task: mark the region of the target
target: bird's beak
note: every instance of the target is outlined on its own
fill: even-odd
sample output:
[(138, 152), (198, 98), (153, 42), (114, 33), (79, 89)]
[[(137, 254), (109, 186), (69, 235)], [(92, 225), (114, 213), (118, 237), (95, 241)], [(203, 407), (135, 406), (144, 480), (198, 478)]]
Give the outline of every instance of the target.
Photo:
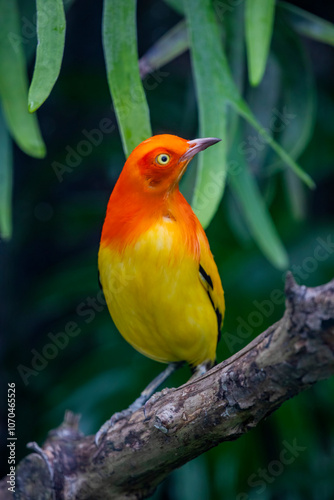
[(188, 141), (187, 142), (189, 146), (189, 149), (182, 155), (181, 160), (182, 162), (185, 161), (189, 162), (197, 153), (204, 150), (210, 146), (216, 144), (216, 143), (221, 141), (222, 140), (218, 138), (214, 138), (210, 137), (211, 138), (201, 138)]

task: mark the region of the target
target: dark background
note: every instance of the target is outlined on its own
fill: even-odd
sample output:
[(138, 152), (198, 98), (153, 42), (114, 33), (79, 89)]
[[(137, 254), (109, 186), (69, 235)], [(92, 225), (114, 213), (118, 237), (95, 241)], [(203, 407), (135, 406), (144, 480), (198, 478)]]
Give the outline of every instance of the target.
[[(141, 390), (163, 367), (134, 351), (118, 334), (106, 309), (98, 304), (97, 257), (100, 234), (108, 198), (124, 162), (124, 156), (118, 131), (111, 132), (59, 182), (53, 167), (55, 161), (65, 164), (68, 147), (76, 150), (86, 131), (98, 128), (101, 119), (109, 118), (116, 124), (106, 78), (101, 39), (102, 1), (79, 0), (67, 12), (67, 30), (64, 60), (59, 80), (38, 115), (48, 154), (44, 160), (31, 159), (14, 146), (14, 233), (10, 243), (0, 242), (1, 270), (1, 351), (3, 392), (2, 401), (6, 401), (7, 381), (16, 382), (17, 442), (17, 461), (27, 454), (25, 444), (30, 441), (42, 442), (50, 429), (59, 425), (66, 408), (82, 414), (81, 429), (86, 433), (94, 433), (112, 413), (128, 406)], [(334, 416), (333, 379), (321, 383), (287, 403), (256, 429), (235, 442), (223, 444), (176, 471), (156, 490), (155, 499), (191, 500), (202, 499), (334, 499)], [(303, 212), (297, 217), (292, 214), (281, 179), (277, 176), (273, 193), (267, 198), (271, 213), (290, 256), (290, 268), (294, 269), (298, 281), (308, 286), (320, 285), (333, 277), (334, 253), (315, 265), (312, 259), (320, 241), (333, 237), (334, 193), (334, 91), (334, 48), (301, 37), (304, 47), (310, 58), (316, 83), (317, 107), (313, 137), (298, 162), (313, 176), (318, 187), (314, 192), (304, 190)], [(284, 273), (274, 268), (262, 255), (236, 215), (238, 208), (228, 188), (219, 209), (207, 232), (225, 289), (227, 309), (222, 341), (218, 349), (218, 360), (222, 360), (238, 350), (282, 315), (284, 305), (275, 305), (268, 314), (262, 313), (259, 324), (252, 326), (252, 312), (259, 310), (253, 302), (263, 303), (274, 289), (283, 289)], [(198, 134), (197, 107), (188, 52), (162, 69), (168, 73), (154, 89), (147, 92), (154, 133), (167, 132), (194, 139)], [(140, 1), (138, 7), (138, 39), (140, 56), (181, 18), (161, 1)], [(50, 341), (48, 334), (63, 332), (70, 322), (76, 322), (79, 333), (38, 372), (26, 376), (26, 385), (18, 371), (19, 365), (32, 369), (33, 348), (40, 354)], [(334, 23), (334, 11), (329, 2), (300, 1), (294, 3)], [(301, 448), (290, 464), (280, 467), (277, 462), (283, 449), (294, 442)], [(224, 342), (224, 332), (235, 334), (242, 321), (249, 325), (246, 334), (232, 342)], [(184, 368), (170, 380), (170, 385), (182, 384), (189, 375), (189, 368)], [(29, 20), (33, 18), (33, 3), (21, 2), (23, 11)], [(26, 47), (32, 73), (34, 39)], [(2, 455), (1, 477), (7, 472), (6, 451)]]

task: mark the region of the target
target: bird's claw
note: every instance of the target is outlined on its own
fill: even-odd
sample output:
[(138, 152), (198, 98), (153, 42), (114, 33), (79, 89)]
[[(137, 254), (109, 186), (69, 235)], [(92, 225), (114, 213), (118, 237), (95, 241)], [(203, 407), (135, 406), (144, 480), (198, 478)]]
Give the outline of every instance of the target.
[(95, 437), (95, 443), (97, 447), (101, 444), (101, 442), (108, 431), (111, 428), (115, 425), (115, 423), (130, 416), (133, 412), (133, 411), (129, 409), (125, 409), (125, 410), (116, 413), (111, 416), (111, 418), (104, 423), (96, 434)]

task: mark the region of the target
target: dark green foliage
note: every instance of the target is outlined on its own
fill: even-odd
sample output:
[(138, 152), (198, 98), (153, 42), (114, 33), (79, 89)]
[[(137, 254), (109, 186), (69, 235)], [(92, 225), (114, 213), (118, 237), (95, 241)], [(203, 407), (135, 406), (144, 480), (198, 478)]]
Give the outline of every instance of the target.
[[(284, 308), (284, 275), (287, 264), (299, 282), (311, 287), (332, 279), (334, 267), (334, 168), (334, 135), (333, 48), (310, 39), (315, 37), (332, 44), (332, 25), (288, 4), (276, 4), (270, 48), (262, 80), (256, 88), (248, 84), (243, 1), (184, 2), (188, 20), (188, 43), (184, 43), (185, 23), (179, 27), (177, 45), (170, 39), (155, 55), (155, 73), (145, 75), (143, 82), (153, 133), (173, 133), (191, 139), (201, 134), (224, 135), (220, 166), (203, 155), (196, 179), (196, 165), (192, 163), (181, 187), (189, 200), (204, 199), (203, 220), (208, 225), (207, 232), (226, 293), (226, 317), (218, 353), (218, 362), (234, 353), (281, 316)], [(125, 160), (117, 124), (123, 114), (111, 105), (101, 36), (102, 2), (64, 2), (67, 23), (64, 59), (58, 81), (38, 113), (39, 122), (49, 155), (41, 160), (32, 159), (14, 146), (13, 239), (0, 242), (2, 297), (0, 307), (3, 319), (1, 355), (5, 373), (0, 380), (17, 382), (17, 459), (23, 458), (27, 441), (42, 442), (48, 430), (60, 424), (65, 408), (82, 414), (82, 431), (93, 434), (109, 415), (128, 406), (163, 366), (138, 354), (120, 337), (110, 319), (97, 280), (97, 250), (108, 197)], [(334, 497), (333, 475), (334, 431), (333, 380), (329, 380), (290, 401), (256, 429), (236, 442), (223, 444), (174, 473), (156, 492), (155, 499), (192, 500), (215, 499), (329, 500)], [(162, 1), (139, 2), (137, 16), (138, 48), (140, 58), (183, 18), (182, 2), (177, 2), (179, 14)], [(10, 237), (11, 205), (11, 158), (6, 131), (0, 132), (0, 221), (3, 237)], [(30, 77), (34, 67), (32, 56), (36, 44), (34, 2), (22, 0), (19, 4), (21, 58), (25, 52)], [(149, 127), (146, 114), (145, 124), (133, 123), (135, 136), (122, 132), (123, 143), (133, 147), (131, 141)], [(205, 13), (201, 21), (214, 23), (213, 30), (198, 35), (198, 12), (190, 10), (192, 5)], [(316, 15), (330, 20), (328, 3), (309, 6)], [(186, 366), (170, 380), (170, 385), (180, 385), (191, 374)], [(217, 110), (219, 134), (208, 128), (218, 102), (227, 104)], [(210, 75), (200, 73), (206, 70), (222, 76), (204, 93)], [(20, 147), (27, 136), (8, 127)], [(123, 91), (119, 81), (115, 80), (111, 93)], [(312, 177), (317, 189), (312, 190), (305, 184)], [(108, 62), (108, 78), (112, 82), (112, 62)], [(211, 59), (210, 44), (214, 44), (216, 58)], [(218, 173), (218, 187), (212, 179), (211, 172)], [(184, 51), (191, 41), (191, 58)], [(287, 450), (296, 442), (295, 456)], [(147, 107), (139, 91), (140, 107)], [(105, 3), (105, 11), (112, 7), (113, 1)], [(41, 142), (34, 154), (41, 156)], [(207, 49), (208, 64), (202, 64)], [(170, 63), (159, 68), (159, 60)], [(265, 139), (259, 131), (265, 127)], [(5, 463), (1, 473), (8, 473)], [(35, 117), (27, 113), (24, 120)]]

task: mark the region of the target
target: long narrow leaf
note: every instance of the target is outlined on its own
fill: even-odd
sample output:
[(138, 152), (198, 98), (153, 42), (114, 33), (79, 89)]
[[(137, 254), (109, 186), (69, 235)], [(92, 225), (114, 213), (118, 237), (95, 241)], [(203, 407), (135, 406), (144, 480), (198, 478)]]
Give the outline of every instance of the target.
[[(310, 187), (314, 186), (313, 181), (259, 123), (240, 94), (232, 78), (226, 57), (222, 47), (220, 34), (214, 14), (213, 7), (209, 0), (193, 2), (189, 0), (184, 0), (191, 50), (199, 103), (201, 135), (207, 135), (207, 126), (213, 135), (218, 135), (224, 119), (226, 100), (257, 130), (264, 141), (268, 143), (286, 164), (290, 166), (299, 177)], [(217, 158), (218, 145), (201, 155), (198, 174), (193, 201), (193, 206), (202, 223), (206, 226), (214, 214), (223, 193), (225, 177), (224, 157)]]
[(235, 167), (228, 177), (230, 186), (239, 203), (249, 230), (258, 246), (270, 262), (279, 269), (286, 269), (288, 265), (288, 256), (280, 239), (276, 229), (254, 178), (247, 167), (244, 156), (238, 152), (238, 145), (241, 141), (236, 140), (231, 154)]
[(265, 69), (269, 51), (273, 28), (273, 23), (275, 7), (275, 0), (246, 0), (245, 11), (245, 25), (246, 43), (248, 59), (249, 77), (250, 83), (255, 86), (259, 84), (263, 76)]
[(279, 2), (278, 5), (280, 9), (286, 13), (289, 20), (296, 31), (300, 34), (310, 38), (330, 45), (334, 45), (334, 24), (327, 21), (304, 10), (289, 3), (283, 2)]
[(142, 141), (152, 135), (148, 107), (143, 87), (140, 79), (137, 49), (136, 20), (136, 0), (124, 0), (120, 2), (116, 0), (104, 0), (103, 23), (103, 44), (107, 70), (108, 82), (120, 130), (124, 150), (127, 155)]
[(48, 97), (59, 75), (64, 50), (66, 22), (63, 4), (63, 0), (37, 0), (37, 35), (38, 41), (34, 71), (28, 97), (28, 105), (30, 113), (36, 111)]
[(2, 113), (1, 106), (0, 109), (0, 237), (4, 239), (10, 239), (12, 232), (12, 159), (11, 142)]
[(291, 157), (271, 136), (258, 122), (245, 101), (237, 96), (235, 96), (235, 99), (230, 101), (231, 103), (239, 113), (242, 116), (254, 127), (263, 138), (288, 166), (290, 166), (294, 172), (298, 175), (302, 181), (311, 188), (315, 187), (314, 181), (311, 178)]
[(0, 94), (2, 102), (4, 115), (9, 129), (13, 137), (21, 149), (29, 155), (40, 158), (45, 156), (46, 152), (45, 146), (40, 133), (36, 116), (29, 113), (27, 105), (28, 93), (28, 87), (25, 62), (20, 33), (19, 15), (16, 0), (0, 0)]
[(205, 137), (216, 136), (223, 140), (199, 156), (196, 181), (192, 205), (204, 228), (208, 226), (216, 211), (224, 192), (227, 164), (226, 160), (227, 148), (226, 119), (226, 95), (220, 79), (222, 70), (221, 57), (221, 45), (216, 45), (216, 40), (220, 38), (218, 27), (215, 19), (210, 0), (185, 0), (184, 4), (188, 26), (192, 60), (199, 108), (200, 136)]
[[(259, 123), (246, 102), (241, 96), (237, 87), (233, 80), (227, 60), (223, 49), (219, 50), (220, 55), (219, 64), (221, 66), (220, 79), (226, 98), (236, 111), (250, 123), (278, 155), (296, 174), (303, 182), (311, 188), (314, 188), (315, 184), (311, 178), (271, 136)], [(213, 30), (212, 35), (215, 39), (216, 43), (216, 48), (221, 47), (221, 40), (218, 30)], [(206, 36), (203, 30), (199, 26), (197, 36), (197, 41)], [(201, 6), (201, 13), (205, 9)], [(218, 107), (216, 112), (219, 112)]]
[[(281, 8), (277, 10), (276, 25), (280, 35), (273, 37), (273, 51), (280, 63), (283, 74), (282, 100), (289, 111), (294, 117), (289, 126), (284, 128), (280, 135), (280, 142), (293, 158), (298, 158), (307, 146), (312, 134), (315, 120), (316, 110), (315, 101), (316, 97), (315, 86), (312, 68), (308, 55), (298, 35), (286, 21), (286, 12)], [(298, 178), (290, 171), (286, 170), (284, 177), (286, 194), (293, 214), (297, 220), (305, 217), (306, 209), (306, 194), (303, 186)], [(277, 168), (277, 161), (270, 168)], [(299, 78), (302, 73), (304, 78)]]
[[(244, 26), (244, 5), (241, 3), (240, 5), (236, 5), (232, 11), (227, 11), (224, 16), (225, 42), (225, 50), (227, 59), (231, 74), (239, 93), (242, 94), (244, 89), (245, 81), (245, 61)], [(233, 108), (229, 107), (227, 119), (228, 121), (228, 141), (229, 147), (233, 142), (239, 119), (238, 115)]]
[[(286, 124), (284, 119), (280, 127), (280, 143), (292, 158), (298, 158), (307, 145), (311, 137), (313, 130), (315, 118), (315, 101), (316, 97), (315, 86), (312, 68), (307, 52), (300, 40), (300, 38), (286, 22), (282, 11), (280, 8), (277, 14), (276, 24), (278, 29), (279, 35), (274, 36), (273, 41), (273, 51), (277, 60), (280, 64), (282, 75), (282, 100), (292, 119)], [(301, 73), (303, 76), (302, 80), (300, 77)]]

